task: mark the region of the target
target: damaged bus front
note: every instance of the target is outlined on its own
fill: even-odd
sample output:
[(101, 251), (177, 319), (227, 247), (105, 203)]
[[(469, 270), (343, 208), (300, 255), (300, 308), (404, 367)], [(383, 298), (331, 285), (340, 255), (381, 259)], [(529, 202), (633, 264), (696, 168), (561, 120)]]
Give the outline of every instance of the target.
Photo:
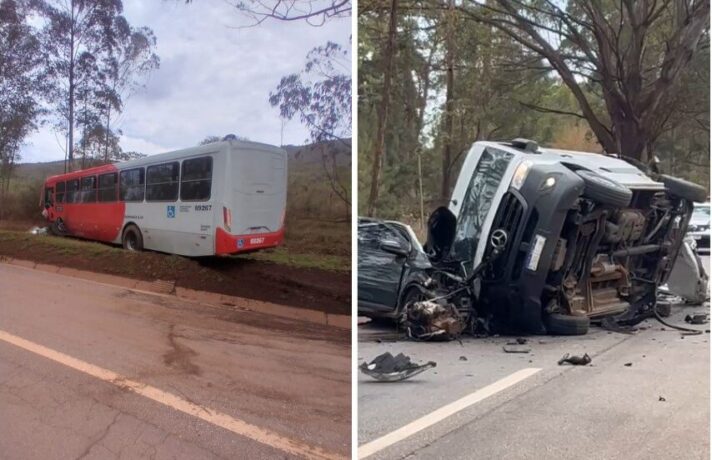
[(705, 200), (706, 193), (703, 188), (683, 180), (650, 172), (614, 156), (539, 148), (533, 141), (517, 140), (508, 143), (482, 142), (474, 143), (464, 162), (448, 207), (437, 210), (430, 219), (427, 251), (433, 264), (432, 281), (423, 291), (420, 301), (403, 305), (403, 315), (407, 318), (414, 308), (419, 314), (438, 305), (453, 308), (468, 327), (535, 333), (586, 334), (591, 318), (614, 316), (619, 323), (632, 324), (651, 313), (655, 305), (658, 286), (666, 282), (682, 243), (694, 202)]

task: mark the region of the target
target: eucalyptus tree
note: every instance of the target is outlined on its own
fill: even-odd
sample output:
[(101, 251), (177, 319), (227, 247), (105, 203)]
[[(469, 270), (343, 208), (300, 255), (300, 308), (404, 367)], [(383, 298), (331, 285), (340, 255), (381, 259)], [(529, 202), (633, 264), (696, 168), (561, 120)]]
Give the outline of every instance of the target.
[(28, 3), (21, 0), (0, 0), (0, 197), (7, 191), (13, 166), (19, 158), (19, 150), (24, 140), (37, 126), (41, 112), (41, 102), (44, 91), (44, 74), (41, 44), (37, 32), (29, 25), (28, 18), (32, 11)]
[[(123, 16), (123, 5), (121, 0), (41, 0), (41, 12), (46, 21), (44, 30), (45, 44), (49, 54), (48, 64), (54, 84), (53, 106), (56, 117), (56, 128), (67, 134), (67, 158), (70, 169), (74, 158), (76, 126), (82, 126), (86, 134), (97, 131), (97, 126), (104, 126), (105, 144), (104, 157), (108, 156), (111, 134), (111, 116), (122, 109), (122, 97), (136, 87), (137, 78), (158, 66), (158, 59), (154, 52), (156, 40), (149, 28), (133, 29)], [(83, 141), (87, 142), (90, 136), (83, 135)]]

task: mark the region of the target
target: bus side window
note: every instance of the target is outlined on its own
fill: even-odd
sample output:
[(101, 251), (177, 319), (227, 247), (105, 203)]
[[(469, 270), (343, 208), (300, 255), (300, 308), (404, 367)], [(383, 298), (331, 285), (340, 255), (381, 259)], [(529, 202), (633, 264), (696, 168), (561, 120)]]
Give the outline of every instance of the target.
[(175, 201), (178, 199), (179, 179), (179, 169), (180, 167), (178, 162), (172, 162), (163, 164), (148, 166), (146, 173), (146, 201)]
[(101, 202), (112, 202), (116, 201), (117, 197), (117, 173), (109, 173), (98, 176), (98, 200)]
[(134, 169), (126, 170), (120, 172), (119, 191), (119, 199), (122, 201), (136, 202), (137, 201), (143, 201), (145, 192), (144, 186), (145, 180), (145, 172), (143, 168), (138, 168)]
[(96, 202), (96, 176), (89, 176), (81, 179), (81, 198), (80, 202), (85, 203), (89, 203)]
[(55, 187), (56, 188), (55, 193), (55, 198), (57, 203), (62, 203), (64, 202), (65, 190), (65, 182), (58, 182)]
[(181, 167), (181, 176), (180, 197), (181, 201), (206, 201), (210, 199), (211, 194), (212, 172), (212, 157), (206, 157), (184, 160)]
[(79, 202), (79, 180), (73, 180), (67, 181), (66, 192), (66, 203), (75, 203)]

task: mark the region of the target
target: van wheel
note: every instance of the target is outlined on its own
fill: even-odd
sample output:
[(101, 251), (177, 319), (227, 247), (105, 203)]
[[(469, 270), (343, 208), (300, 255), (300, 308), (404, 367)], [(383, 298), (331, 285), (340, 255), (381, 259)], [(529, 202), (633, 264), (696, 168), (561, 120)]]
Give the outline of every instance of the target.
[(545, 316), (544, 321), (548, 333), (554, 335), (584, 335), (588, 332), (590, 324), (590, 319), (586, 316), (575, 316), (556, 313), (552, 313)]
[(575, 173), (584, 180), (585, 187), (583, 194), (584, 196), (602, 204), (612, 206), (616, 208), (624, 208), (628, 206), (632, 198), (632, 191), (628, 188), (608, 178), (589, 170), (580, 169)]
[(666, 175), (660, 175), (660, 179), (669, 193), (678, 197), (695, 202), (705, 202), (707, 194), (704, 188), (696, 184), (679, 178)]
[(143, 250), (143, 242), (142, 235), (140, 231), (137, 226), (133, 225), (128, 225), (124, 231), (122, 237), (122, 242), (123, 248), (132, 251), (139, 251)]

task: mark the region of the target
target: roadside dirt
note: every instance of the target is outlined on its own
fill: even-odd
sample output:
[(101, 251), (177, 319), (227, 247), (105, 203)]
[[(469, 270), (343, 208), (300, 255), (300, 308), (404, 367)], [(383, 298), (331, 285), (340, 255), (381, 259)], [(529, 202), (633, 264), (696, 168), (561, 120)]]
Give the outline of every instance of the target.
[(350, 314), (351, 292), (351, 271), (338, 272), (313, 268), (297, 268), (270, 262), (236, 257), (195, 259), (146, 251), (141, 253), (132, 253), (113, 246), (70, 238), (31, 235), (26, 233), (2, 232), (0, 236), (0, 256), (15, 258), (72, 268), (129, 277), (142, 280), (175, 280), (176, 286), (192, 289), (212, 292), (339, 314)]

